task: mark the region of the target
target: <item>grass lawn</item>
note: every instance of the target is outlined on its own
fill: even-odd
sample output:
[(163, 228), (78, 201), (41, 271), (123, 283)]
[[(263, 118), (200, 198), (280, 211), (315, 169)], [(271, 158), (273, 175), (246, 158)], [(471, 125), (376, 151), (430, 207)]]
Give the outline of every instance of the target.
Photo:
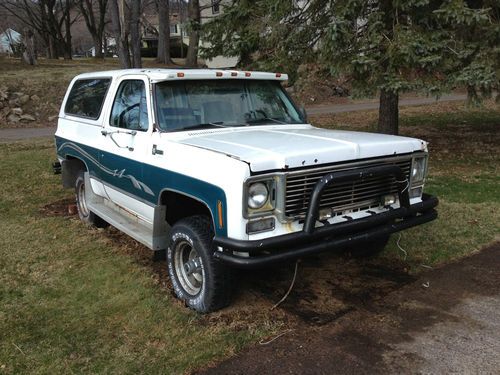
[[(100, 230), (87, 228), (73, 216), (47, 215), (43, 207), (72, 195), (60, 187), (60, 177), (51, 174), (50, 163), (56, 156), (50, 140), (0, 144), (0, 177), (4, 184), (0, 196), (0, 373), (182, 373), (206, 366), (270, 335), (295, 325), (295, 318), (280, 308), (270, 311), (271, 306), (288, 286), (289, 277), (282, 282), (270, 276), (250, 276), (250, 283), (235, 298), (234, 304), (223, 311), (205, 316), (199, 316), (189, 311), (173, 298), (163, 264), (151, 264), (146, 249), (112, 229)], [(458, 103), (402, 109), (402, 134), (421, 137), (431, 142), (430, 174), (426, 190), (440, 197), (439, 220), (402, 233), (401, 244), (409, 254), (404, 264), (414, 273), (421, 271), (421, 264), (434, 266), (465, 256), (498, 238), (500, 218), (500, 141), (498, 129), (500, 125), (500, 108), (490, 103), (480, 110), (465, 109)], [(313, 122), (328, 127), (370, 130), (376, 118), (375, 111), (312, 118)], [(322, 265), (301, 268), (296, 287), (301, 288), (316, 282), (320, 270), (333, 269), (340, 259), (326, 256)], [(400, 260), (401, 254), (395, 243), (397, 236), (382, 255), (382, 261)], [(274, 300), (263, 298), (266, 289), (271, 289)], [(330, 279), (338, 276), (338, 270), (326, 276)], [(325, 300), (331, 301), (332, 295), (326, 294)]]
[(49, 141), (40, 142), (0, 145), (0, 176), (5, 185), (0, 194), (0, 373), (70, 373), (77, 372), (100, 373), (181, 373), (229, 355), (273, 330), (272, 326), (250, 326), (243, 330), (230, 327), (222, 322), (207, 323), (207, 319), (189, 311), (160, 286), (151, 271), (123, 253), (124, 249), (97, 230), (87, 228), (74, 218), (48, 217), (40, 212), (40, 208), (49, 203), (69, 196), (60, 186), (60, 176), (54, 176), (50, 170), (50, 163), (54, 158), (54, 148)]

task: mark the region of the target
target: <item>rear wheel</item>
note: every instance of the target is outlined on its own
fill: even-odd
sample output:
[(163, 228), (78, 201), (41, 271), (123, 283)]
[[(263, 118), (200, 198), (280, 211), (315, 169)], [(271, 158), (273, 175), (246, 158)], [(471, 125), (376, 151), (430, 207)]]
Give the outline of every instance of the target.
[(75, 184), (75, 188), (76, 204), (79, 217), (86, 224), (95, 226), (99, 228), (104, 228), (110, 225), (98, 216), (93, 213), (88, 207), (86, 199), (85, 190), (86, 188), (85, 184), (84, 171), (80, 171), (77, 177)]
[(381, 237), (373, 239), (374, 240), (359, 243), (354, 246), (349, 247), (347, 250), (352, 256), (360, 258), (366, 257), (370, 257), (375, 256), (382, 252), (386, 246), (390, 238), (390, 235), (386, 235)]
[(213, 247), (212, 243), (213, 233), (211, 221), (205, 216), (193, 216), (180, 221), (172, 227), (170, 243), (167, 252), (167, 261), (168, 269), (175, 293), (178, 298), (185, 302), (187, 306), (201, 313), (205, 313), (217, 310), (228, 305), (230, 301), (231, 293), (230, 270), (222, 264), (213, 259)]

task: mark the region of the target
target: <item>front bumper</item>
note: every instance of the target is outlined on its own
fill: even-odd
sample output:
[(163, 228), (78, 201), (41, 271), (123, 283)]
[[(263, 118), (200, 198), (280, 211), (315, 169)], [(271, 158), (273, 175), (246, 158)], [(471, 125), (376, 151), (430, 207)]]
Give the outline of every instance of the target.
[[(250, 241), (227, 238), (215, 237), (214, 244), (223, 251), (214, 251), (214, 258), (234, 266), (244, 268), (256, 268), (329, 250), (339, 249), (351, 244), (368, 241), (375, 238), (384, 236), (437, 219), (437, 213), (434, 208), (438, 205), (438, 198), (424, 194), (420, 203), (409, 205), (408, 188), (406, 178), (398, 166), (383, 166), (361, 170), (332, 173), (325, 176), (318, 182), (313, 191), (302, 231), (259, 240)], [(360, 179), (377, 176), (391, 175), (395, 177), (398, 182), (400, 208), (394, 209), (378, 214), (364, 218), (335, 224), (328, 224), (321, 227), (316, 227), (319, 211), (319, 204), (323, 191), (331, 184), (355, 178)], [(234, 254), (234, 252), (249, 253), (248, 257)]]

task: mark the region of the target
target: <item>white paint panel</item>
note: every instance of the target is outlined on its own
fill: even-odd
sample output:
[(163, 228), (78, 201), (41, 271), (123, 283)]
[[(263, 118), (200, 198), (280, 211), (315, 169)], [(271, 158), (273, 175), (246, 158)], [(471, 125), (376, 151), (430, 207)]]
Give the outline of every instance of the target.
[(106, 185), (106, 192), (109, 197), (111, 201), (124, 208), (130, 213), (136, 216), (150, 224), (154, 223), (153, 222), (154, 214), (154, 207), (153, 207), (119, 191), (110, 187), (111, 186)]

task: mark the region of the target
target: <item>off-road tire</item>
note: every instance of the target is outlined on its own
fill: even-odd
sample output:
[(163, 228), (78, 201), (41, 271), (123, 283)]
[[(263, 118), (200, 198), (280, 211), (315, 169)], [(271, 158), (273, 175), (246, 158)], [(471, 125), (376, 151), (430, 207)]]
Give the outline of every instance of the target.
[[(201, 313), (213, 312), (226, 306), (230, 303), (232, 288), (232, 271), (223, 264), (213, 258), (213, 234), (212, 223), (207, 216), (193, 216), (180, 220), (171, 228), (170, 241), (167, 251), (167, 266), (175, 295), (190, 308)], [(196, 283), (189, 281), (185, 267), (179, 267), (179, 263), (185, 265), (182, 254), (193, 249), (197, 254), (196, 259), (201, 259), (201, 265), (198, 272), (192, 274), (202, 279), (199, 289), (189, 287)]]
[(379, 237), (369, 241), (359, 243), (354, 246), (350, 246), (347, 250), (352, 256), (358, 258), (362, 258), (373, 257), (381, 253), (385, 248), (390, 238), (390, 234), (385, 236)]
[(84, 171), (80, 171), (76, 179), (75, 184), (75, 197), (77, 209), (80, 220), (84, 222), (85, 224), (99, 228), (104, 228), (110, 225), (101, 218), (88, 209), (88, 207), (85, 201), (85, 189), (90, 187), (85, 186)]

